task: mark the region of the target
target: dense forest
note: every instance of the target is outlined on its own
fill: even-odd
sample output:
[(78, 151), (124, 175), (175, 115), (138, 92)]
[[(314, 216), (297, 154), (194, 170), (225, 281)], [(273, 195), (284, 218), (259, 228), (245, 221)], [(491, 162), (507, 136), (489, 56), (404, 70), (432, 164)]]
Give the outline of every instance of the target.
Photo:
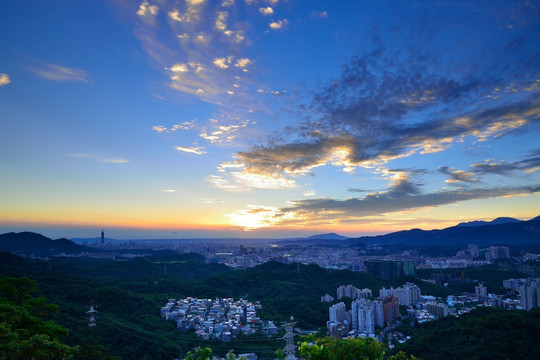
[(508, 359), (537, 359), (540, 352), (540, 307), (527, 312), (519, 310), (508, 310), (497, 308), (479, 308), (458, 318), (450, 316), (431, 322), (422, 324), (410, 340), (398, 349), (426, 360), (467, 359), (503, 360)]

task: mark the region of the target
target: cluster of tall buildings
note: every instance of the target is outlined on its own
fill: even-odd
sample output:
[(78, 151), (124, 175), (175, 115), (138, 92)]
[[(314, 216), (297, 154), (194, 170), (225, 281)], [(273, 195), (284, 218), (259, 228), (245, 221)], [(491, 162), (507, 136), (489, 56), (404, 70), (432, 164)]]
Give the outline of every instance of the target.
[(394, 288), (387, 289), (383, 287), (379, 292), (379, 298), (383, 298), (391, 296), (397, 297), (400, 305), (409, 306), (414, 303), (419, 302), (421, 294), (419, 287), (412, 283), (406, 282), (403, 287), (394, 289)]
[(375, 333), (375, 328), (382, 328), (384, 324), (389, 323), (399, 318), (399, 305), (409, 306), (414, 303), (420, 300), (420, 289), (415, 284), (407, 283), (401, 288), (381, 289), (379, 293), (380, 295), (378, 299), (369, 299), (372, 293), (371, 289), (358, 289), (350, 285), (338, 287), (338, 298), (345, 296), (350, 297), (354, 299), (351, 304), (351, 310), (347, 311), (345, 303), (341, 302), (333, 305), (329, 308), (329, 319), (327, 326), (330, 334), (336, 336), (343, 336), (352, 330), (357, 334), (364, 334), (371, 335)]
[(337, 288), (337, 298), (338, 300), (344, 297), (348, 297), (354, 299), (364, 298), (368, 298), (372, 297), (372, 290), (368, 288), (360, 289), (357, 288), (352, 285), (348, 284), (350, 285), (342, 285)]

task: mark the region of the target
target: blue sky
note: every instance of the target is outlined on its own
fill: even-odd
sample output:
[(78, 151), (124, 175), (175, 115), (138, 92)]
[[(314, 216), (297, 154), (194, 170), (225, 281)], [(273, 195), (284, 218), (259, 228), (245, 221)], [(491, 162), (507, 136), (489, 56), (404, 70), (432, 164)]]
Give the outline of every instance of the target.
[(3, 1), (0, 7), (0, 140), (0, 231), (36, 230), (51, 236), (96, 236), (102, 227), (113, 238), (176, 237), (270, 237), (299, 236), (332, 231), (349, 236), (382, 233), (411, 228), (442, 228), (463, 221), (509, 216), (525, 219), (540, 215), (538, 192), (540, 188), (540, 5), (530, 1), (474, 1), (468, 2), (235, 0), (115, 1)]

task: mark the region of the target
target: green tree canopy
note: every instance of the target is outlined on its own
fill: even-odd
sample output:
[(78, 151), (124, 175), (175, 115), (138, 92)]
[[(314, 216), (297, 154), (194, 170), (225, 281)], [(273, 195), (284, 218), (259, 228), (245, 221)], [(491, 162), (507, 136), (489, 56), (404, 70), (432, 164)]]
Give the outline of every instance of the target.
[(364, 339), (360, 338), (348, 339), (342, 339), (330, 337), (324, 337), (311, 342), (303, 341), (298, 350), (301, 358), (307, 360), (381, 360), (385, 359), (398, 360), (411, 360), (415, 357), (409, 357), (403, 353), (401, 353), (391, 356), (385, 356), (383, 344), (373, 339), (369, 338)]
[(39, 291), (37, 282), (26, 278), (0, 278), (0, 359), (16, 360), (21, 359), (45, 360), (54, 359), (72, 359), (77, 350), (60, 342), (58, 336), (67, 335), (67, 331), (52, 321), (44, 319), (57, 309), (56, 305), (48, 304), (44, 297), (36, 297)]

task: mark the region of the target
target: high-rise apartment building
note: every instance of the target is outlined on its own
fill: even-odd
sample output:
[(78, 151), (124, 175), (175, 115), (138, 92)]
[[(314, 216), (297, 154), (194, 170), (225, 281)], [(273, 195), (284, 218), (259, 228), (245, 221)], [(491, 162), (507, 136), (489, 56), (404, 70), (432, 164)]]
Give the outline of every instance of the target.
[(330, 306), (329, 311), (329, 321), (331, 322), (340, 323), (344, 323), (346, 319), (346, 308), (345, 303), (341, 302)]
[(427, 309), (429, 313), (439, 318), (443, 317), (448, 316), (448, 311), (449, 313), (448, 307), (446, 304), (438, 303), (427, 304)]
[(530, 310), (536, 307), (540, 307), (540, 288), (535, 281), (529, 281), (519, 287), (519, 291), (521, 300), (521, 305), (524, 310)]
[(475, 295), (478, 296), (479, 299), (485, 299), (488, 297), (487, 288), (481, 284), (477, 285), (479, 286), (475, 286)]
[(490, 252), (486, 253), (486, 260), (493, 260), (501, 258), (509, 258), (510, 256), (509, 248), (508, 247), (500, 246), (491, 246), (489, 247), (489, 251)]
[(353, 299), (364, 298), (372, 297), (372, 290), (368, 288), (363, 289), (359, 289), (350, 284), (348, 285), (342, 285), (337, 288), (337, 299), (341, 299), (343, 297), (348, 297)]
[(365, 299), (360, 299), (352, 302), (352, 311), (351, 309), (352, 317), (353, 329), (360, 332), (364, 332), (368, 334), (373, 334), (375, 331), (375, 326), (381, 326), (377, 323), (379, 314), (378, 313), (378, 306), (375, 304), (380, 302), (376, 301), (372, 301)]
[(389, 296), (384, 298), (380, 301), (382, 302), (383, 314), (384, 323), (388, 323), (393, 321), (397, 319), (399, 316), (399, 311), (398, 298), (394, 296)]
[(479, 256), (479, 249), (477, 245), (475, 244), (468, 244), (468, 251), (471, 256), (475, 257)]

